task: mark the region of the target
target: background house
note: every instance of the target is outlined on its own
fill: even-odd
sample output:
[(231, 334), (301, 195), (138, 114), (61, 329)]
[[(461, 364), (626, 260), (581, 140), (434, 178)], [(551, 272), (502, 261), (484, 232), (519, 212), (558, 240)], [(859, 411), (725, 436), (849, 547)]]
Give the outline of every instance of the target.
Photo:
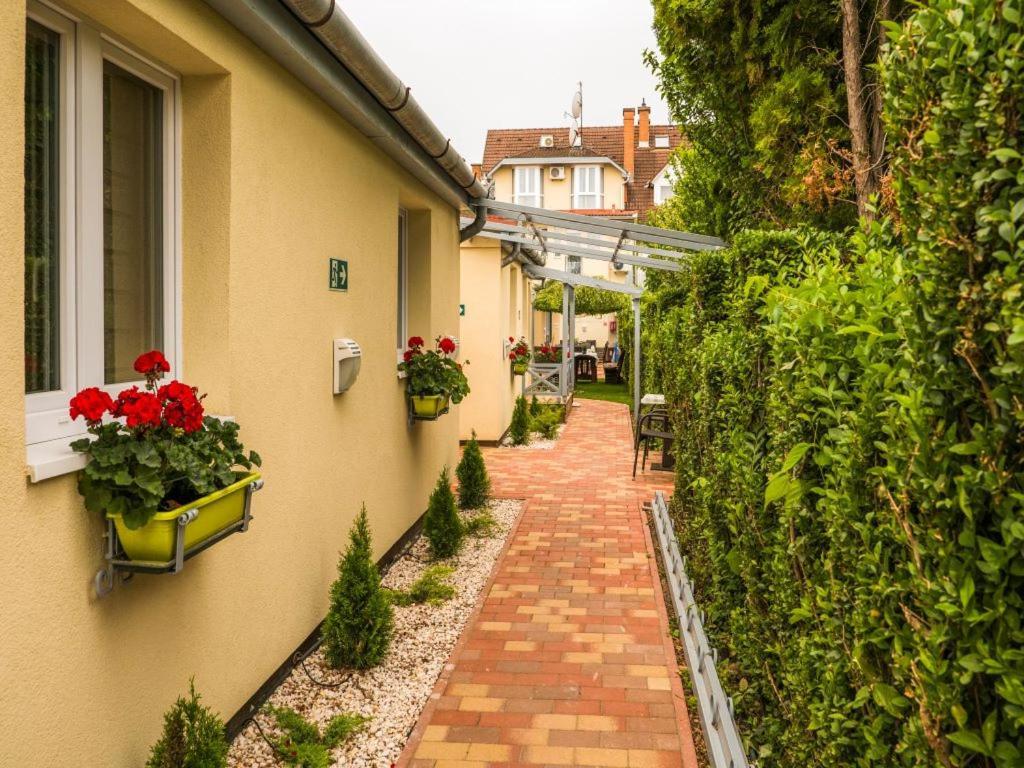
[[(671, 154), (682, 143), (678, 129), (670, 125), (651, 125), (649, 106), (623, 108), (623, 122), (617, 126), (584, 126), (576, 143), (571, 142), (569, 128), (491, 129), (487, 135), (482, 163), (473, 169), (493, 184), (495, 200), (611, 219), (644, 222), (650, 210), (671, 196)], [(492, 388), (501, 382), (500, 408), (477, 414), (472, 406), (462, 408), (461, 437), (466, 440), (474, 427), (483, 439), (496, 440), (506, 430), (520, 379), (512, 380), (507, 359), (501, 348), (510, 335), (526, 334), (534, 343), (561, 342), (561, 317), (559, 313), (534, 312), (529, 301), (529, 285), (506, 258), (504, 268), (498, 241), (476, 238), (462, 245), (462, 301), (466, 308), (461, 330), (464, 353), (473, 363), (468, 372), (471, 386)], [(574, 269), (583, 274), (621, 283), (643, 278), (628, 265), (591, 260), (570, 264), (562, 254), (547, 254), (547, 266), (557, 269)], [(594, 341), (599, 350), (616, 341), (615, 315), (576, 317), (576, 337), (582, 341)], [(482, 319), (480, 305), (489, 308)]]
[[(409, 333), (430, 337), (458, 329), (460, 204), (480, 193), (457, 154), (436, 160), (402, 125), (403, 114), (387, 111), (283, 0), (240, 3), (190, 0), (23, 0), (0, 4), (0, 372), (0, 491), (6, 519), (0, 550), (5, 626), (0, 638), (1, 766), (141, 766), (161, 727), (163, 713), (194, 677), (207, 702), (226, 716), (236, 712), (321, 621), (349, 524), (365, 501), (378, 555), (393, 545), (421, 515), (440, 468), (457, 460), (457, 418), (410, 426), (396, 358)], [(138, 576), (101, 601), (93, 594), (92, 578), (103, 563), (103, 523), (83, 508), (73, 472), (81, 465), (66, 444), (84, 426), (67, 418), (67, 397), (91, 384), (117, 391), (132, 381), (132, 356), (155, 346), (167, 351), (175, 375), (202, 387), (209, 412), (236, 417), (246, 444), (262, 453), (266, 488), (253, 499), (253, 526), (194, 558), (179, 575)], [(348, 393), (332, 394), (332, 339), (350, 336), (363, 347), (362, 372)], [(328, 290), (329, 258), (348, 260), (348, 292)]]

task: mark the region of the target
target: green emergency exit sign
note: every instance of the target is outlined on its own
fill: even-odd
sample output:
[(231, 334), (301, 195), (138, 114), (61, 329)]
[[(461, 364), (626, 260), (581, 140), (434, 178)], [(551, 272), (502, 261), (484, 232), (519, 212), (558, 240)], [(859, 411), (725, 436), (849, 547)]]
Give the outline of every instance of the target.
[(347, 291), (349, 286), (349, 281), (348, 262), (344, 260), (329, 258), (329, 289), (333, 291)]

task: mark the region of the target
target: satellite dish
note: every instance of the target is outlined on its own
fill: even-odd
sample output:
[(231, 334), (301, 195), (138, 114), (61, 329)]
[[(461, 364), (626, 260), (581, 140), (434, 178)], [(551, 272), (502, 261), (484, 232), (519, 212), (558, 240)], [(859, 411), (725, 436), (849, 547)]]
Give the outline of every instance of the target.
[(582, 95), (580, 91), (577, 91), (574, 95), (572, 100), (571, 113), (572, 117), (576, 119), (580, 119), (582, 112)]

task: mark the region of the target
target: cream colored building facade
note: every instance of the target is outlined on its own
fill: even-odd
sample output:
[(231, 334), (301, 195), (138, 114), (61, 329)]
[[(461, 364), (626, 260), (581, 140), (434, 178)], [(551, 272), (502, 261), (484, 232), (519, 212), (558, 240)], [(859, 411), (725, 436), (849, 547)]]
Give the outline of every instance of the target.
[[(457, 462), (458, 416), (410, 426), (396, 364), (399, 336), (457, 333), (459, 318), (459, 212), (213, 9), (199, 0), (68, 0), (53, 4), (0, 3), (0, 292), (0, 493), (6, 518), (0, 551), (4, 629), (0, 636), (0, 766), (140, 766), (162, 726), (162, 714), (194, 677), (205, 701), (228, 718), (244, 703), (324, 617), (338, 556), (353, 517), (365, 501), (380, 555), (420, 517), (440, 468)], [(178, 376), (208, 392), (207, 410), (237, 418), (245, 444), (262, 454), (266, 488), (254, 498), (252, 527), (190, 560), (179, 575), (137, 576), (102, 600), (93, 594), (92, 577), (102, 564), (104, 526), (82, 506), (65, 438), (81, 426), (47, 416), (66, 407), (66, 392), (105, 380), (95, 354), (107, 353), (107, 383), (121, 375), (111, 363), (124, 340), (164, 347)], [(48, 76), (55, 84), (57, 171), (50, 177), (61, 247), (54, 274), (57, 346), (45, 332), (26, 340), (26, 306), (40, 304), (34, 281), (26, 294), (26, 242), (41, 242), (26, 226), (26, 103), (38, 98)], [(142, 210), (132, 196), (103, 210), (103, 177), (91, 139), (120, 142), (120, 127), (127, 136), (123, 171), (155, 182), (154, 205)], [(105, 264), (121, 264), (118, 248), (96, 245), (104, 237), (142, 243), (160, 258), (157, 281), (151, 264), (121, 267), (130, 291), (153, 284), (155, 327), (133, 328), (142, 310), (113, 283), (101, 288)], [(332, 339), (350, 336), (362, 346), (362, 373), (348, 393), (332, 395)], [(151, 215), (160, 209), (161, 248), (118, 220), (119, 216)], [(348, 260), (348, 292), (328, 291), (328, 258)], [(406, 223), (406, 298), (400, 302), (400, 210)], [(139, 162), (139, 145), (159, 160), (156, 165)], [(35, 105), (27, 118), (50, 119)]]
[(467, 440), (475, 433), (480, 441), (493, 442), (502, 438), (510, 423), (515, 399), (521, 393), (523, 377), (513, 375), (509, 355), (511, 344), (509, 339), (530, 338), (532, 281), (526, 277), (520, 264), (513, 261), (505, 265), (502, 244), (496, 240), (477, 237), (463, 243), (460, 251), (462, 296), (462, 314), (459, 333), (462, 356), (471, 363), (465, 368), (473, 392), (459, 407), (460, 439)]

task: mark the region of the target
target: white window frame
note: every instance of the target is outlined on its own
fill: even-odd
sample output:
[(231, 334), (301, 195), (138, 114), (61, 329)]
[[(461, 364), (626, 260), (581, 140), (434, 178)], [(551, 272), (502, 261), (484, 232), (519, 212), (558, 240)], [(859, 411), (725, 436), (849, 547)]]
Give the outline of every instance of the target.
[(655, 177), (651, 183), (654, 192), (653, 197), (655, 205), (660, 205), (670, 199), (674, 194), (674, 179), (670, 167), (666, 167)]
[(27, 16), (60, 36), (60, 142), (59, 197), (61, 386), (59, 390), (25, 395), (27, 446), (65, 442), (86, 432), (82, 420), (71, 421), (67, 403), (76, 391), (94, 385), (113, 395), (142, 380), (104, 384), (103, 207), (103, 62), (107, 60), (162, 90), (163, 212), (162, 274), (163, 340), (161, 347), (170, 364), (172, 377), (181, 377), (181, 282), (180, 81), (174, 74), (143, 57), (87, 21), (39, 0), (29, 0)]
[[(541, 166), (514, 166), (513, 174), (514, 178), (514, 204), (536, 207), (543, 207), (543, 174)], [(532, 179), (534, 181), (533, 185), (525, 183)]]
[(397, 309), (396, 313), (397, 329), (397, 354), (401, 363), (409, 336), (408, 317), (408, 284), (409, 270), (408, 247), (408, 211), (400, 207), (398, 214), (397, 265)]
[[(604, 198), (603, 167), (596, 165), (582, 165), (573, 167), (573, 179), (572, 208), (577, 209), (587, 209), (596, 210), (604, 208)], [(595, 198), (596, 205), (582, 205), (581, 200), (586, 197), (591, 197)]]

